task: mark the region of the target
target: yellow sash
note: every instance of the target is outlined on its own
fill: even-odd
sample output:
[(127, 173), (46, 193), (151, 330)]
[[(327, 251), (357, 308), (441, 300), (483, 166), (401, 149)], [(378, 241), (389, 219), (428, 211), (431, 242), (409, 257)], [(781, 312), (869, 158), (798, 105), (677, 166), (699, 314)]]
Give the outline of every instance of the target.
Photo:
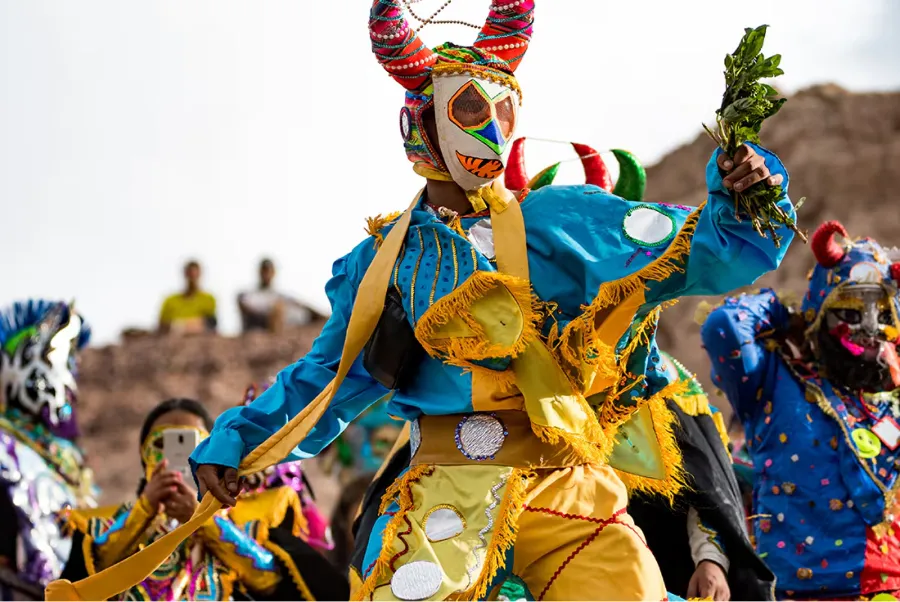
[[(360, 283), (347, 329), (340, 363), (335, 377), (323, 391), (302, 411), (246, 457), (240, 464), (239, 474), (243, 476), (258, 472), (283, 460), (307, 435), (326, 410), (353, 363), (374, 331), (383, 310), (383, 303), (374, 301), (386, 297), (392, 271), (409, 226), (412, 210), (422, 195), (420, 190), (408, 209), (387, 236)], [(52, 581), (45, 590), (45, 600), (106, 600), (134, 587), (146, 579), (177, 549), (178, 545), (209, 520), (223, 505), (208, 493), (203, 498), (191, 519), (149, 546), (113, 566), (75, 583), (65, 580)]]

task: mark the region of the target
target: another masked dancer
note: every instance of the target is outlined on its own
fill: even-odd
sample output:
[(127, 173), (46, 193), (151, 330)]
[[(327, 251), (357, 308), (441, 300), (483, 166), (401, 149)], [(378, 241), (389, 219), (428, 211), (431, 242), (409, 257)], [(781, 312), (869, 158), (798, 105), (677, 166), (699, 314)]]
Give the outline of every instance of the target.
[(76, 416), (76, 354), (89, 341), (90, 329), (69, 304), (32, 299), (14, 305), (0, 313), (0, 399), (2, 406), (0, 417), (0, 513), (3, 517), (0, 550), (0, 599), (43, 599), (43, 587), (53, 579), (58, 578), (69, 556), (72, 541), (59, 529), (58, 512), (68, 506), (94, 505), (97, 492), (93, 486), (91, 471), (86, 468), (83, 453), (76, 443), (78, 432)]
[[(407, 91), (399, 122), (409, 156), (427, 183), (401, 218), (373, 220), (373, 235), (336, 263), (327, 289), (334, 312), (308, 355), (280, 373), (275, 384), (248, 407), (227, 411), (192, 457), (201, 489), (211, 492), (191, 528), (221, 504), (237, 504), (238, 477), (285, 458), (299, 459), (318, 454), (358, 415), (392, 391), (388, 413), (411, 422), (412, 457), (409, 468), (388, 489), (359, 573), (350, 573), (354, 597), (362, 599), (485, 599), (513, 574), (541, 599), (651, 599), (667, 597), (658, 566), (626, 510), (627, 494), (620, 473), (650, 488), (679, 463), (672, 435), (659, 444), (647, 409), (680, 389), (646, 368), (660, 360), (654, 334), (660, 305), (684, 295), (723, 292), (745, 284), (778, 265), (785, 249), (758, 235), (749, 222), (736, 220), (729, 186), (788, 184), (781, 162), (760, 147), (745, 147), (731, 160), (716, 154), (707, 168), (708, 200), (698, 209), (632, 203), (592, 186), (550, 187), (517, 198), (500, 182), (522, 95), (514, 74), (530, 43), (534, 6), (533, 0), (494, 4), (474, 46), (426, 47), (404, 16), (400, 0), (374, 0), (370, 15), (371, 43), (378, 61)], [(72, 597), (102, 590), (96, 583), (55, 585), (54, 595)], [(166, 542), (139, 557), (153, 562)], [(778, 205), (792, 216), (791, 203), (782, 195)]]
[(711, 359), (713, 380), (727, 395), (743, 424), (754, 471), (754, 523), (757, 548), (776, 575), (779, 596), (801, 599), (865, 598), (898, 594), (900, 587), (900, 518), (897, 493), (900, 482), (900, 362), (897, 355), (900, 266), (900, 251), (885, 249), (872, 239), (851, 239), (842, 225), (832, 221), (821, 225), (811, 241), (817, 263), (810, 275), (810, 284), (799, 311), (785, 303), (772, 290), (728, 299), (708, 316), (701, 333)]
[[(291, 538), (295, 526), (304, 521), (287, 515), (294, 510), (283, 491), (274, 494), (266, 497), (269, 505), (262, 508), (253, 494), (236, 517), (227, 512), (218, 513), (178, 547), (150, 576), (116, 598), (126, 600), (229, 600), (233, 599), (280, 600), (313, 599), (296, 569), (296, 563), (287, 549), (279, 544)], [(149, 413), (141, 429), (141, 460), (144, 474), (140, 480), (137, 501), (124, 504), (104, 515), (95, 512), (69, 511), (67, 519), (74, 532), (75, 549), (63, 575), (66, 579), (82, 579), (118, 562), (165, 535), (190, 518), (197, 505), (196, 493), (177, 471), (169, 471), (164, 455), (165, 432), (170, 429), (195, 430), (200, 438), (206, 438), (213, 421), (200, 402), (189, 399), (171, 399), (160, 404)], [(328, 569), (327, 563), (312, 551), (306, 558), (320, 558), (320, 564)]]

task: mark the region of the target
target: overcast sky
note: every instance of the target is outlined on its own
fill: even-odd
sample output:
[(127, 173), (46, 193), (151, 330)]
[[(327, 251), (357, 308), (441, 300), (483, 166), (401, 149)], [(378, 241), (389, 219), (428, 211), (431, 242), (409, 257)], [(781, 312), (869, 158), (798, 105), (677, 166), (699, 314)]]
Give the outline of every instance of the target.
[[(29, 296), (73, 297), (96, 331), (96, 343), (112, 342), (124, 326), (153, 326), (163, 296), (181, 286), (181, 264), (191, 256), (203, 262), (205, 287), (218, 296), (223, 331), (237, 331), (236, 292), (254, 283), (257, 262), (264, 255), (277, 260), (279, 286), (319, 307), (328, 307), (322, 290), (334, 261), (363, 238), (364, 217), (405, 207), (421, 184), (404, 155), (397, 121), (403, 91), (378, 66), (367, 47), (367, 0), (144, 0), (0, 0), (0, 244), (0, 305)], [(627, 147), (648, 163), (697, 135), (701, 121), (710, 121), (723, 91), (722, 60), (736, 45), (745, 26), (772, 25), (765, 50), (784, 54), (781, 88), (791, 91), (816, 83), (833, 82), (856, 91), (900, 90), (900, 2), (896, 0), (663, 1), (539, 0), (534, 40), (518, 74), (525, 95), (519, 135), (585, 142), (602, 149)], [(531, 172), (572, 154), (566, 146), (533, 142), (527, 154)], [(429, 26), (422, 35), (430, 46), (444, 41), (470, 44), (476, 32), (459, 26)], [(444, 15), (477, 23), (483, 22), (489, 0), (456, 0)], [(563, 177), (575, 182), (580, 176), (574, 162)], [(436, 8), (441, 0), (421, 0), (421, 12)]]

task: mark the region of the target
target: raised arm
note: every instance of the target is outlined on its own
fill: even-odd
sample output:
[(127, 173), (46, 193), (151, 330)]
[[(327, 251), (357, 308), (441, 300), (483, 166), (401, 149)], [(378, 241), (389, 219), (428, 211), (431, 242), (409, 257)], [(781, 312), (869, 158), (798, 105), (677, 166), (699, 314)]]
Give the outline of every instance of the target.
[(701, 328), (701, 338), (712, 365), (711, 374), (713, 381), (727, 396), (735, 410), (742, 419), (749, 418), (765, 400), (761, 400), (758, 393), (765, 381), (769, 352), (766, 348), (765, 336), (785, 331), (790, 327), (790, 314), (771, 289), (767, 289), (758, 294), (727, 298), (724, 304), (712, 311)]
[[(718, 163), (726, 160), (717, 149), (705, 169), (709, 196), (702, 208), (628, 201), (594, 186), (548, 186), (530, 194), (522, 203), (526, 226), (530, 266), (536, 291), (542, 299), (555, 299), (562, 314), (573, 317), (581, 314), (583, 306), (618, 303), (639, 290), (642, 295), (639, 304), (651, 306), (686, 295), (717, 295), (750, 284), (763, 274), (778, 266), (792, 238), (790, 229), (784, 228), (778, 233), (784, 238), (779, 249), (770, 238), (762, 238), (748, 221), (735, 218), (735, 204)], [(740, 177), (744, 169), (754, 165), (755, 187), (779, 183), (784, 189), (778, 204), (788, 215), (793, 215), (793, 208), (787, 196), (788, 176), (778, 158), (764, 149), (752, 146), (753, 152), (746, 155), (744, 163), (731, 166), (732, 171), (746, 187), (747, 181)]]
[[(332, 305), (332, 315), (306, 356), (280, 372), (275, 383), (250, 405), (228, 410), (218, 418), (210, 437), (201, 443), (190, 458), (196, 476), (199, 465), (210, 465), (235, 469), (242, 459), (308, 405), (334, 378), (341, 356), (347, 325), (355, 299), (357, 287), (375, 252), (369, 239), (357, 247), (352, 253), (336, 262), (326, 290)], [(345, 429), (347, 425), (363, 411), (389, 393), (363, 369), (361, 358), (357, 358), (331, 404), (309, 435), (286, 461), (298, 460), (316, 455)]]
[(662, 281), (651, 283), (647, 295), (647, 301), (657, 303), (689, 295), (719, 295), (753, 283), (761, 276), (779, 266), (793, 237), (793, 232), (785, 227), (777, 232), (782, 238), (778, 248), (769, 234), (765, 239), (756, 231), (747, 216), (735, 216), (735, 203), (731, 190), (746, 190), (751, 186), (781, 185), (782, 191), (778, 204), (783, 211), (793, 218), (795, 213), (788, 196), (789, 177), (783, 165), (776, 155), (756, 145), (747, 145), (751, 152), (739, 153), (733, 163), (717, 149), (707, 164), (706, 177), (708, 196), (706, 204), (698, 214), (694, 213), (686, 219), (697, 222), (684, 265)]

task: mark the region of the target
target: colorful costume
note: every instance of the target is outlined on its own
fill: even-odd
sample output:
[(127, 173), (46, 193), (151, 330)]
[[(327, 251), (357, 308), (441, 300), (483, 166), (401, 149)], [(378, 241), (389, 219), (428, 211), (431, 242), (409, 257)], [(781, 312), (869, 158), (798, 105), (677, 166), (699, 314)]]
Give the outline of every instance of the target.
[[(173, 554), (145, 580), (122, 595), (119, 600), (228, 600), (232, 599), (285, 600), (343, 599), (348, 593), (346, 581), (312, 545), (327, 546), (327, 526), (312, 502), (298, 463), (269, 468), (266, 472), (247, 476), (247, 491), (238, 507), (218, 513), (197, 530), (193, 537), (181, 543)], [(75, 550), (63, 575), (68, 579), (81, 579), (118, 562), (170, 532), (179, 524), (151, 508), (145, 497), (139, 497), (137, 501), (104, 511), (73, 510), (67, 513), (67, 522), (74, 532)], [(162, 458), (162, 442), (166, 426), (151, 432), (143, 446), (142, 457), (148, 479)], [(249, 402), (262, 387), (253, 386), (248, 389)], [(309, 537), (314, 529), (319, 542)], [(199, 435), (204, 438), (209, 435), (202, 430)]]
[[(748, 537), (740, 489), (731, 466), (726, 428), (721, 414), (709, 402), (697, 379), (670, 355), (662, 353), (662, 363), (667, 381), (688, 383), (687, 389), (665, 400), (667, 411), (653, 412), (657, 432), (664, 432), (667, 421), (676, 420), (675, 436), (684, 464), (684, 471), (689, 487), (673, 500), (637, 492), (629, 501), (629, 512), (646, 537), (648, 545), (659, 563), (668, 591), (686, 598), (691, 579), (697, 566), (705, 560), (719, 564), (728, 578), (732, 599), (760, 600), (772, 598), (775, 578), (755, 553)], [(628, 200), (641, 202), (646, 186), (646, 171), (631, 153), (616, 148), (613, 153), (619, 165), (619, 175), (615, 183), (614, 193)], [(530, 180), (526, 174), (524, 159), (524, 138), (514, 143), (506, 176), (507, 186), (525, 182), (532, 192), (552, 184), (561, 163), (549, 166)], [(583, 164), (587, 183), (607, 189), (612, 187), (608, 171), (598, 151), (584, 144), (572, 144)]]
[(14, 579), (8, 579), (9, 574), (0, 575), (0, 597), (7, 600), (20, 596), (42, 596), (43, 587), (51, 580), (59, 577), (70, 551), (71, 541), (59, 528), (57, 513), (65, 507), (73, 505), (93, 505), (97, 492), (93, 486), (91, 472), (85, 467), (83, 453), (77, 445), (75, 354), (89, 341), (90, 329), (68, 304), (34, 300), (15, 304), (0, 315), (0, 395), (3, 403), (0, 418), (0, 507), (4, 516), (1, 554)]
[[(595, 186), (547, 187), (517, 199), (497, 179), (506, 167), (503, 155), (512, 137), (521, 92), (513, 73), (529, 46), (534, 8), (533, 0), (494, 4), (474, 46), (425, 47), (405, 18), (399, 0), (374, 0), (370, 15), (371, 42), (378, 60), (408, 90), (400, 118), (401, 133), (416, 172), (430, 179), (456, 182), (476, 211), (468, 216), (432, 206), (421, 192), (401, 217), (370, 220), (371, 236), (335, 264), (327, 290), (334, 312), (308, 355), (280, 373), (275, 384), (248, 407), (227, 411), (192, 457), (194, 464), (226, 465), (246, 474), (281, 458), (300, 459), (319, 453), (357, 416), (389, 393), (388, 413), (411, 423), (411, 464), (387, 490), (359, 572), (350, 574), (355, 599), (483, 599), (508, 579), (519, 579), (540, 599), (578, 599), (588, 590), (597, 599), (662, 599), (667, 595), (656, 563), (626, 510), (627, 487), (678, 492), (672, 480), (680, 463), (670, 428), (654, 432), (653, 412), (665, 411), (664, 400), (686, 387), (665, 377), (654, 337), (660, 306), (683, 295), (719, 293), (746, 284), (778, 264), (784, 252), (733, 216), (733, 204), (713, 158), (707, 171), (709, 200), (699, 209), (628, 202)], [(415, 352), (388, 344), (378, 352), (381, 330), (402, 333), (401, 323), (427, 354), (405, 371)], [(57, 584), (56, 597), (85, 597), (101, 590), (93, 584)], [(209, 496), (185, 532), (219, 506)], [(787, 176), (776, 157), (760, 149), (773, 172)], [(433, 111), (438, 141), (424, 136)], [(159, 552), (151, 546), (141, 558), (157, 560)], [(791, 203), (784, 196), (781, 208), (792, 215)]]
[[(492, 179), (503, 171), (502, 152), (511, 137), (520, 90), (511, 73), (527, 47), (533, 8), (532, 2), (495, 6), (475, 47), (442, 46), (431, 52), (414, 34), (397, 3), (376, 0), (370, 22), (375, 55), (408, 90), (400, 127), (416, 171), (431, 178), (452, 179), (467, 191), (476, 211), (488, 207), (492, 212), (461, 217), (415, 198), (401, 253), (389, 274), (415, 336), (428, 352), (410, 383), (392, 393), (388, 413), (412, 421), (413, 456), (410, 468), (389, 488), (355, 586), (358, 597), (411, 599), (484, 596), (507, 575), (518, 575), (539, 597), (578, 597), (567, 583), (590, 587), (601, 598), (660, 598), (666, 595), (655, 563), (625, 510), (627, 494), (619, 475), (607, 462), (616, 462), (629, 485), (653, 488), (673, 465), (670, 447), (657, 445), (647, 411), (624, 431), (619, 451), (613, 451), (617, 430), (645, 405), (659, 407), (684, 385), (668, 381), (653, 339), (660, 305), (686, 294), (705, 294), (746, 284), (778, 264), (783, 252), (733, 217), (733, 205), (714, 162), (708, 168), (709, 204), (706, 210), (628, 202), (594, 186), (546, 187), (525, 196), (520, 207), (528, 249), (514, 259), (504, 232), (516, 201), (497, 199)], [(242, 452), (253, 448), (306, 405), (333, 375), (356, 291), (381, 242), (401, 222), (373, 219), (371, 238), (337, 263), (328, 290), (334, 313), (309, 355), (281, 373), (276, 384), (250, 408), (221, 417), (210, 440), (195, 452), (195, 462), (238, 466)], [(357, 362), (329, 407), (295, 453), (300, 457), (316, 454), (353, 418), (387, 393)], [(422, 135), (424, 113), (434, 110), (442, 153)], [(775, 172), (785, 174), (776, 158), (760, 148)]]
[(728, 299), (710, 314), (703, 327), (703, 340), (711, 359), (713, 379), (727, 395), (745, 428), (747, 449), (752, 456), (756, 547), (777, 577), (779, 596), (822, 599), (868, 596), (900, 590), (900, 529), (897, 491), (900, 486), (900, 401), (900, 367), (897, 360), (899, 252), (885, 249), (872, 239), (849, 240), (842, 225), (830, 221), (817, 231), (811, 242), (817, 260), (800, 313), (796, 313), (771, 290)]

